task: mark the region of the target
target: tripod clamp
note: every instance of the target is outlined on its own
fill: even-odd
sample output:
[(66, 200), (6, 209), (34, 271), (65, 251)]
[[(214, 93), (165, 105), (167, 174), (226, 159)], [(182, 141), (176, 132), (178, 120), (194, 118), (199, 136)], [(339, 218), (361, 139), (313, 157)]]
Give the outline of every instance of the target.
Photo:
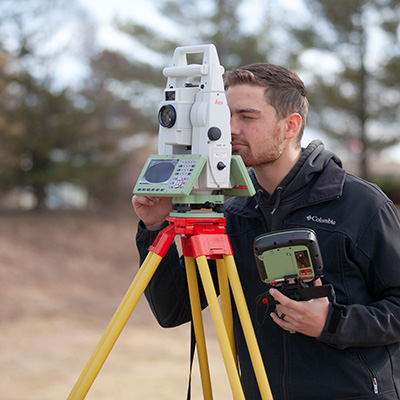
[(201, 210), (208, 209), (215, 213), (223, 213), (225, 208), (223, 204), (218, 203), (210, 201), (206, 201), (206, 202), (200, 204), (196, 203), (179, 203), (173, 204), (172, 208), (174, 212), (181, 213), (185, 213), (189, 212), (193, 210)]

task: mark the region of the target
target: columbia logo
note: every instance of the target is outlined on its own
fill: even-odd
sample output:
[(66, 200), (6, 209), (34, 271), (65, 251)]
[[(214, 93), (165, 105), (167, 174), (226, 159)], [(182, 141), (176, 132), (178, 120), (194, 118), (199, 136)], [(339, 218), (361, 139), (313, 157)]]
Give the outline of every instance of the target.
[(305, 218), (309, 221), (311, 221), (319, 223), (334, 225), (336, 225), (336, 221), (330, 218), (325, 218), (314, 216), (309, 215)]

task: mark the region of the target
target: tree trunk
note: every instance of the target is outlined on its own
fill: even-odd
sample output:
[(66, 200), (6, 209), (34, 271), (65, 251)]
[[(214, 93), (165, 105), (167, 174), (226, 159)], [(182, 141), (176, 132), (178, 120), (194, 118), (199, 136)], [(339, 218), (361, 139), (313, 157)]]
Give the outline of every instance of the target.
[(45, 208), (45, 202), (46, 198), (45, 185), (38, 184), (33, 187), (34, 194), (36, 198), (36, 205), (33, 209), (37, 212), (42, 212)]

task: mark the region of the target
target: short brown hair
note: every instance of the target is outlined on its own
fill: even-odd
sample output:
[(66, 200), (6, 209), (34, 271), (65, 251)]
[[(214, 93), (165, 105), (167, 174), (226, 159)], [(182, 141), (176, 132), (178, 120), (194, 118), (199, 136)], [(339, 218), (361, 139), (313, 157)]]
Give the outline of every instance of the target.
[(307, 92), (303, 82), (296, 73), (277, 65), (265, 63), (256, 63), (241, 67), (225, 73), (224, 77), (226, 90), (231, 86), (243, 84), (247, 84), (265, 87), (265, 95), (268, 102), (276, 111), (278, 118), (281, 119), (294, 112), (299, 114), (302, 118), (302, 123), (296, 139), (298, 146), (303, 136), (309, 104), (307, 98)]

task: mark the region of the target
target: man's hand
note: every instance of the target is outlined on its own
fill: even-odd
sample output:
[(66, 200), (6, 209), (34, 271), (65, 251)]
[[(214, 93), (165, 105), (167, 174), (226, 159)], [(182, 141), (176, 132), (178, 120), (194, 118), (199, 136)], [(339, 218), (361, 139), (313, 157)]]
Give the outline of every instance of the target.
[[(295, 331), (311, 337), (319, 337), (321, 334), (327, 318), (329, 306), (329, 301), (327, 297), (313, 299), (306, 301), (296, 301), (289, 298), (276, 289), (271, 289), (270, 293), (279, 304), (276, 305), (277, 313), (274, 312), (270, 314), (271, 318), (282, 328)], [(314, 286), (318, 286), (322, 285), (321, 280), (319, 279), (314, 282)]]
[(134, 195), (132, 199), (132, 203), (135, 211), (137, 215), (143, 222), (148, 230), (159, 230), (162, 226), (172, 209), (172, 198), (168, 197), (154, 197), (138, 196)]

